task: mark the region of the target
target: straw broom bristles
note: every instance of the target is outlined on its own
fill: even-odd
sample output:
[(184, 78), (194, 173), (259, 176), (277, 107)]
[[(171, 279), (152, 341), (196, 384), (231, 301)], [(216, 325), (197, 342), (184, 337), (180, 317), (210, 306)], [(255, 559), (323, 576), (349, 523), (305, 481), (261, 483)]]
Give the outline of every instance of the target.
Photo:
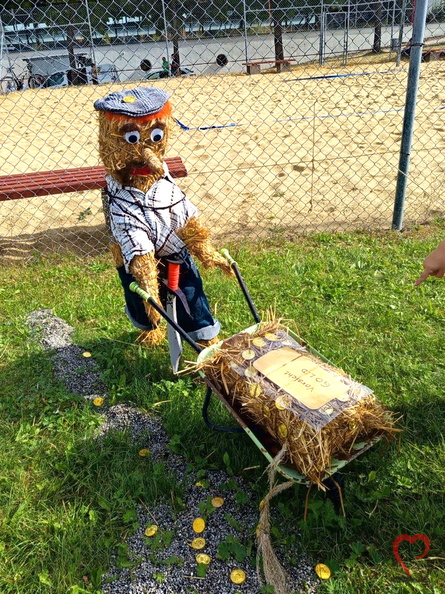
[[(326, 425), (317, 430), (296, 415), (293, 411), (275, 405), (276, 400), (264, 393), (259, 382), (244, 376), (246, 363), (240, 355), (251, 345), (254, 338), (279, 329), (279, 324), (271, 322), (262, 325), (255, 334), (241, 333), (227, 340), (210, 360), (205, 361), (199, 366), (205, 374), (218, 390), (222, 392), (232, 405), (235, 400), (242, 405), (242, 409), (253, 422), (264, 428), (280, 446), (287, 445), (287, 462), (294, 466), (296, 470), (323, 489), (322, 481), (329, 468), (332, 459), (349, 459), (353, 452), (354, 444), (377, 437), (383, 437), (388, 440), (392, 439), (398, 430), (394, 426), (396, 418), (372, 394), (363, 397), (354, 404), (346, 408)], [(236, 367), (242, 368), (244, 364), (244, 373), (237, 372)], [(336, 368), (335, 371), (348, 376)]]

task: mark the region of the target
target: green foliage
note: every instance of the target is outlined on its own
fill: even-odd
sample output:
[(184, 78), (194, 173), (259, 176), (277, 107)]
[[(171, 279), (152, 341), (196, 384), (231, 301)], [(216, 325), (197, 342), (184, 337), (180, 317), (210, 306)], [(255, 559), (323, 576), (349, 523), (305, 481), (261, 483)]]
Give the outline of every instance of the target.
[(212, 504), (212, 497), (208, 496), (205, 500), (200, 502), (199, 505), (200, 516), (205, 520), (207, 520), (211, 514), (213, 514), (216, 510), (216, 509)]
[(251, 543), (244, 543), (237, 537), (230, 535), (228, 535), (225, 540), (218, 545), (218, 558), (227, 561), (230, 559), (235, 559), (238, 563), (242, 563), (248, 557), (250, 557), (252, 551), (252, 547)]
[(167, 548), (171, 545), (172, 540), (174, 536), (174, 530), (159, 529), (157, 533), (153, 537), (149, 537), (144, 540), (145, 544), (149, 550), (151, 559), (156, 560), (157, 556), (157, 553)]
[[(124, 316), (118, 278), (105, 257), (83, 261), (72, 258), (68, 260), (38, 258), (26, 265), (0, 269), (0, 562), (0, 592), (7, 594), (79, 594), (99, 592), (103, 569), (109, 567), (112, 553), (118, 552), (120, 566), (134, 567), (139, 561), (128, 556), (124, 538), (137, 528), (137, 504), (151, 506), (160, 500), (172, 501), (178, 510), (184, 506), (182, 487), (167, 473), (165, 465), (137, 455), (141, 444), (133, 444), (126, 433), (111, 432), (99, 446), (95, 432), (102, 419), (88, 401), (74, 397), (54, 377), (50, 353), (43, 352), (32, 339), (26, 321), (28, 312), (46, 307), (76, 329), (72, 339), (91, 353), (98, 364), (110, 403), (130, 402), (140, 410), (159, 415), (170, 438), (170, 449), (188, 458), (189, 468), (208, 489), (207, 470), (220, 468), (232, 474), (220, 492), (232, 490), (239, 506), (257, 505), (266, 492), (265, 459), (247, 436), (213, 432), (206, 428), (201, 417), (205, 387), (190, 374), (175, 378), (170, 371), (167, 345), (147, 350), (134, 343), (137, 334)], [(442, 279), (430, 279), (416, 289), (412, 285), (421, 268), (422, 261), (443, 235), (443, 223), (406, 234), (323, 234), (284, 244), (278, 237), (262, 246), (238, 246), (230, 250), (241, 269), (253, 299), (261, 312), (274, 309), (324, 356), (373, 389), (380, 400), (403, 417), (401, 445), (372, 449), (344, 468), (346, 518), (336, 513), (327, 496), (312, 489), (306, 523), (303, 519), (306, 489), (299, 485), (272, 500), (272, 541), (286, 551), (297, 544), (316, 562), (328, 563), (333, 578), (320, 585), (320, 593), (365, 594), (412, 592), (438, 593), (444, 591), (445, 460), (443, 375), (445, 367), (445, 285)], [(223, 336), (229, 336), (251, 325), (251, 315), (235, 282), (212, 270), (203, 272), (207, 294), (223, 325)], [(416, 560), (407, 547), (403, 555), (416, 580), (402, 584), (403, 572), (393, 558), (392, 543), (397, 534), (428, 534), (432, 544), (427, 558)], [(219, 556), (240, 562), (252, 556), (251, 544), (233, 536), (220, 543)], [(214, 395), (209, 412), (214, 424), (236, 424)], [(153, 557), (168, 546), (169, 533), (161, 533), (147, 543)], [(253, 499), (236, 487), (235, 474), (252, 481)], [(206, 500), (200, 513), (212, 513)], [(193, 361), (195, 354), (186, 348), (186, 358)], [(165, 564), (180, 564), (182, 560), (171, 558)], [(236, 519), (225, 519), (238, 531)]]

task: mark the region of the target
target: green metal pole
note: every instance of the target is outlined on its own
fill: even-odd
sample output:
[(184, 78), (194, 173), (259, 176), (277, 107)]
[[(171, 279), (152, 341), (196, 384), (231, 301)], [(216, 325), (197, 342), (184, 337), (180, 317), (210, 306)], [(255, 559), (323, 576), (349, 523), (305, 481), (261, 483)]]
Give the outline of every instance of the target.
[(415, 116), (415, 111), (417, 96), (425, 28), (428, 0), (417, 0), (415, 12), (410, 48), (411, 46), (405, 109), (401, 145), (396, 190), (393, 216), (392, 229), (401, 230), (403, 225), (403, 215), (404, 209), (410, 157)]

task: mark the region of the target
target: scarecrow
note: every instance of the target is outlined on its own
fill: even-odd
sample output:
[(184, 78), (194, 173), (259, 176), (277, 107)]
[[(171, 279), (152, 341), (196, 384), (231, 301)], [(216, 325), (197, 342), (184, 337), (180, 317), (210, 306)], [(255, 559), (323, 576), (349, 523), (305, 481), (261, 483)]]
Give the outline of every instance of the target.
[(114, 241), (110, 246), (125, 295), (126, 312), (130, 320), (141, 332), (138, 340), (153, 345), (160, 344), (166, 333), (159, 325), (160, 315), (149, 303), (130, 290), (129, 286), (133, 280), (159, 304), (165, 307), (167, 296), (166, 280), (169, 263), (179, 264), (179, 288), (176, 293), (177, 323), (198, 343), (205, 346), (217, 341), (220, 325), (212, 316), (199, 273), (193, 260), (195, 256), (205, 267), (218, 266), (232, 276), (230, 265), (211, 245), (208, 230), (199, 223), (197, 209), (187, 198), (170, 176), (164, 157), (173, 121), (169, 96), (166, 91), (156, 88), (140, 87), (134, 89), (115, 92), (95, 101), (94, 107), (99, 113), (99, 153), (106, 170), (106, 176), (110, 224)]

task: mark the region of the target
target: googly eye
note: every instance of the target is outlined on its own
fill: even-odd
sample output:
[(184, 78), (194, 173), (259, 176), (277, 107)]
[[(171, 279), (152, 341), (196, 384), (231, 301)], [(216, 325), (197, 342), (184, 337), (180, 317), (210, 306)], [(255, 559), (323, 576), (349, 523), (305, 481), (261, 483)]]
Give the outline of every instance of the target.
[(164, 135), (164, 131), (162, 129), (156, 128), (152, 130), (150, 136), (152, 141), (155, 142), (159, 142), (163, 139)]
[(125, 133), (124, 137), (127, 143), (131, 144), (135, 144), (139, 142), (140, 140), (140, 135), (139, 131), (135, 130), (133, 130)]

